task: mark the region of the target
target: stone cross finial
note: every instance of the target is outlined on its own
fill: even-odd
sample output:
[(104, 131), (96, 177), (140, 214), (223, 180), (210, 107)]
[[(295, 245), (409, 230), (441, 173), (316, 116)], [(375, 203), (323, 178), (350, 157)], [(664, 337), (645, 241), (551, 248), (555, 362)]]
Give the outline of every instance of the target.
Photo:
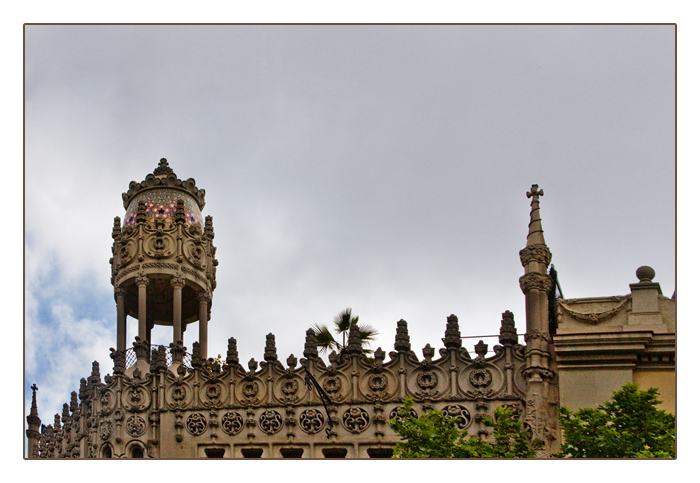
[(538, 202), (539, 196), (543, 196), (543, 190), (538, 188), (540, 187), (536, 184), (533, 184), (530, 191), (525, 194), (529, 198), (533, 198), (531, 204), (535, 202)]
[(38, 389), (39, 388), (35, 385), (37, 384), (33, 384), (30, 388), (34, 392), (36, 392)]

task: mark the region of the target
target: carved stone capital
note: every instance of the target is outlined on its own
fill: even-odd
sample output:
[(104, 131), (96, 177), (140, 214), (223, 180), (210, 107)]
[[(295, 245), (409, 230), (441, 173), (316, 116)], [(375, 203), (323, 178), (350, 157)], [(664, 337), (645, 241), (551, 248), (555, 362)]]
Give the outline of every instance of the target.
[(126, 295), (126, 290), (122, 288), (115, 288), (114, 290), (114, 294), (115, 300), (121, 298), (123, 299)]
[(551, 291), (553, 284), (551, 277), (549, 275), (536, 273), (528, 273), (519, 278), (519, 280), (521, 289), (525, 295), (532, 290), (539, 290), (547, 293)]
[(177, 274), (172, 277), (172, 278), (170, 282), (172, 287), (174, 288), (178, 288), (182, 289), (185, 286), (186, 282), (185, 278), (181, 275)]
[(209, 302), (211, 299), (211, 295), (209, 292), (205, 291), (201, 291), (197, 293), (197, 298), (200, 303), (204, 301)]
[(550, 251), (546, 245), (542, 244), (537, 244), (528, 246), (519, 251), (521, 263), (525, 267), (529, 262), (534, 261), (545, 264), (547, 266), (549, 265), (552, 256)]
[(140, 287), (143, 286), (147, 286), (148, 285), (150, 281), (149, 277), (141, 272), (139, 272), (135, 279), (135, 281), (136, 285)]

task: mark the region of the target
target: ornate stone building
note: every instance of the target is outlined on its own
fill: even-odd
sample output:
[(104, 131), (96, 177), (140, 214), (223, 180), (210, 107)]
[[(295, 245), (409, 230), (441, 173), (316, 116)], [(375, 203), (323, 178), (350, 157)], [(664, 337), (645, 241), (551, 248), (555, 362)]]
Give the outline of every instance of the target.
[[(535, 184), (527, 194), (532, 203), (526, 247), (519, 253), (525, 274), (519, 279), (526, 303), (526, 345), (519, 344), (513, 314), (503, 312), (499, 340), (488, 357), (488, 346), (481, 340), (474, 348), (475, 358), (464, 347), (457, 316), (447, 316), (442, 348), (423, 347), (418, 356), (411, 345), (407, 321), (397, 321), (394, 350), (387, 354), (379, 349), (369, 358), (363, 353), (357, 326), (351, 327), (347, 348), (342, 354), (331, 353), (328, 366), (319, 356), (313, 330), (308, 330), (302, 358), (278, 359), (274, 335), (268, 334), (263, 361), (240, 363), (235, 338), (230, 338), (224, 364), (207, 357), (207, 324), (217, 277), (212, 217), (201, 218), (205, 194), (192, 179), (179, 180), (163, 158), (156, 170), (140, 183), (132, 182), (123, 197), (126, 217), (114, 219), (111, 267), (116, 305), (116, 349), (112, 348), (113, 369), (102, 379), (98, 363), (49, 426), (41, 426), (34, 390), (27, 432), (29, 458), (387, 458), (397, 438), (387, 423), (407, 396), (415, 399), (417, 410), (434, 408), (458, 419), (458, 426), (476, 437), (491, 437), (483, 422), (498, 406), (507, 405), (545, 445), (541, 457), (557, 450), (560, 440), (556, 411), (561, 403), (573, 407), (600, 403), (628, 380), (662, 387), (666, 400), (675, 395), (675, 300), (663, 297), (648, 266), (637, 271), (641, 282), (631, 285), (632, 295), (597, 299), (565, 300), (557, 297), (556, 273), (549, 269), (551, 254), (545, 242), (540, 217), (539, 198), (544, 194)], [(168, 347), (151, 345), (150, 334), (154, 324), (172, 326), (173, 340)], [(197, 322), (199, 336), (188, 354), (181, 335), (191, 323)], [(126, 315), (138, 318), (138, 335), (128, 349), (126, 338)]]

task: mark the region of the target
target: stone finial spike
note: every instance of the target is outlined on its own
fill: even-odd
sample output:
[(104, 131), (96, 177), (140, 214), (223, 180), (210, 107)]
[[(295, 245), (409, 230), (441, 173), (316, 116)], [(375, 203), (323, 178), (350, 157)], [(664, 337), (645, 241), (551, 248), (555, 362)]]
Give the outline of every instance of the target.
[(253, 358), (252, 357), (248, 363), (248, 366), (251, 373), (256, 371), (258, 367), (258, 362)]
[(411, 350), (410, 342), (410, 338), (408, 333), (407, 322), (402, 319), (397, 322), (397, 327), (395, 339), (395, 343), (394, 347), (396, 351), (401, 352), (407, 352)]
[(177, 224), (185, 224), (187, 220), (185, 211), (184, 200), (178, 198), (177, 203), (176, 210), (174, 219)]
[(461, 347), (462, 343), (461, 334), (459, 329), (458, 318), (453, 314), (447, 317), (447, 324), (445, 334), (444, 342), (445, 348), (449, 349), (452, 348), (457, 349)]
[(79, 406), (78, 405), (78, 395), (76, 391), (72, 391), (71, 393), (70, 406), (70, 410), (72, 414), (75, 414), (78, 410)]
[(306, 332), (306, 336), (304, 350), (303, 354), (305, 358), (310, 359), (314, 358), (318, 358), (317, 340), (313, 329), (309, 328)]
[(203, 364), (200, 345), (198, 341), (193, 342), (192, 357), (192, 361), (191, 363), (193, 368), (201, 368)]
[(230, 366), (239, 364), (239, 355), (237, 349), (237, 342), (235, 338), (232, 337), (228, 339), (228, 345), (226, 357), (226, 364)]
[(379, 347), (374, 353), (374, 358), (376, 362), (380, 364), (384, 361), (386, 354), (387, 353), (380, 348), (382, 347)]
[(348, 341), (346, 349), (347, 349), (347, 354), (352, 355), (357, 355), (362, 354), (362, 343), (359, 326), (355, 323), (350, 325)]
[(428, 344), (426, 344), (426, 346), (422, 349), (423, 355), (426, 361), (431, 361), (434, 356), (435, 352), (435, 349)]
[(517, 332), (515, 326), (514, 316), (512, 312), (507, 310), (502, 314), (501, 329), (500, 327), (499, 343), (503, 345), (514, 345), (518, 343)]
[(539, 188), (537, 184), (533, 184), (530, 191), (526, 193), (528, 198), (532, 198), (529, 228), (527, 239), (527, 246), (538, 244), (545, 244), (539, 209), (539, 197), (544, 195), (543, 190)]
[(62, 413), (62, 421), (63, 425), (67, 424), (70, 420), (69, 405), (66, 403), (63, 404)]
[(480, 340), (474, 347), (475, 351), (479, 357), (484, 358), (488, 351), (488, 345), (483, 342), (483, 340)]
[(121, 229), (121, 221), (119, 216), (116, 216), (114, 219), (113, 225), (112, 238), (116, 240), (120, 238), (122, 234)]
[(93, 361), (92, 366), (92, 370), (91, 374), (88, 379), (88, 383), (93, 386), (101, 383), (101, 377), (100, 373), (99, 362), (97, 361)]
[(276, 348), (275, 336), (270, 332), (266, 337), (266, 343), (264, 355), (264, 360), (268, 362), (273, 362), (278, 360)]
[(166, 158), (161, 158), (158, 167), (154, 170), (153, 174), (157, 177), (164, 177), (173, 172), (173, 171), (169, 166), (168, 162)]
[(293, 370), (296, 367), (297, 363), (298, 362), (296, 357), (292, 354), (290, 354), (289, 358), (288, 356), (286, 363), (287, 361), (288, 368)]
[(113, 348), (110, 348), (110, 357), (113, 361), (114, 365), (113, 366), (113, 374), (116, 376), (124, 374), (125, 368), (125, 355), (124, 351), (119, 351)]
[(204, 232), (205, 236), (211, 240), (213, 240), (215, 235), (214, 234), (213, 224), (213, 220), (212, 216), (208, 215), (205, 218), (205, 223)]

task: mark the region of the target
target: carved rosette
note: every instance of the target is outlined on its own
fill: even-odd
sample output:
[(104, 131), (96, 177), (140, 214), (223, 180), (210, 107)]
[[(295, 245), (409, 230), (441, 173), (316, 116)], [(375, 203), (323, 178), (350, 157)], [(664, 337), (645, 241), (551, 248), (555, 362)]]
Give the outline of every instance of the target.
[(188, 417), (185, 423), (185, 427), (190, 434), (194, 436), (198, 436), (203, 434), (207, 427), (206, 419), (203, 414), (199, 413), (191, 413)]
[(463, 406), (454, 404), (446, 406), (442, 411), (444, 416), (448, 418), (456, 418), (457, 420), (455, 424), (458, 429), (464, 429), (468, 426), (471, 421), (471, 416), (468, 410)]
[(325, 419), (322, 412), (316, 409), (306, 409), (300, 414), (299, 421), (299, 425), (302, 430), (303, 431), (309, 434), (316, 434), (322, 429), (325, 423)]
[(370, 417), (367, 411), (360, 407), (351, 407), (343, 414), (342, 421), (343, 427), (351, 433), (359, 433), (367, 429), (370, 423)]
[(274, 410), (265, 410), (260, 416), (258, 421), (260, 429), (267, 434), (274, 434), (280, 431), (283, 425), (283, 419), (280, 413)]
[(226, 434), (231, 435), (235, 435), (242, 431), (244, 424), (243, 416), (239, 413), (234, 411), (230, 411), (225, 413), (221, 420), (221, 425), (222, 429)]
[[(403, 420), (401, 419), (403, 419), (398, 411), (403, 407), (399, 406), (395, 406), (391, 411), (389, 415), (389, 419)], [(410, 412), (411, 417), (418, 418), (418, 415), (416, 411), (412, 408)]]

